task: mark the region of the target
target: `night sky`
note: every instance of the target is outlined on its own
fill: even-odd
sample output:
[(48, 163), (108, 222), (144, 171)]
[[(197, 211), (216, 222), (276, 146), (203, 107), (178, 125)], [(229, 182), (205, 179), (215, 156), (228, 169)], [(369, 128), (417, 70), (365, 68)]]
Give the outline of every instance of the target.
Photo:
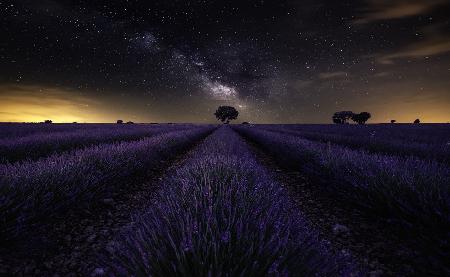
[(56, 122), (114, 122), (119, 119), (141, 122), (216, 122), (213, 114), (218, 105), (233, 105), (241, 112), (237, 122), (248, 121), (259, 123), (331, 123), (332, 114), (339, 110), (366, 111), (372, 113), (371, 122), (388, 122), (391, 118), (401, 122), (411, 122), (418, 117), (423, 122), (450, 122), (450, 0), (371, 0), (359, 1), (315, 0), (203, 1), (73, 0), (26, 0), (0, 1), (0, 121), (39, 121), (50, 119)]

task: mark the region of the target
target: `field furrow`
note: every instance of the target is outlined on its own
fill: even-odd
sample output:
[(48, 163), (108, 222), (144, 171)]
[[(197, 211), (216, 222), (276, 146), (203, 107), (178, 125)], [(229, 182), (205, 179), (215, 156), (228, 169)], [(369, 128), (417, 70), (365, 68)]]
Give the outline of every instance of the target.
[(48, 156), (56, 153), (60, 153), (99, 144), (118, 142), (123, 142), (137, 140), (172, 131), (189, 129), (193, 127), (189, 125), (163, 126), (133, 125), (101, 127), (89, 129), (84, 129), (68, 132), (53, 132), (34, 134), (22, 137), (0, 139), (0, 163), (12, 163), (25, 160), (29, 161)]
[(3, 244), (26, 238), (30, 239), (30, 234), (39, 232), (52, 217), (61, 215), (71, 209), (81, 209), (86, 206), (95, 204), (105, 198), (119, 186), (132, 182), (140, 182), (153, 166), (158, 166), (161, 161), (172, 157), (196, 141), (207, 135), (214, 128), (210, 127), (205, 127), (188, 130), (171, 132), (135, 142), (125, 142), (117, 144), (101, 145), (65, 154), (53, 156), (39, 161), (4, 166), (0, 167), (0, 193), (1, 197), (0, 208), (1, 239)]
[[(324, 194), (335, 203), (340, 203), (341, 208), (354, 209), (364, 217), (366, 222), (375, 221), (381, 222), (381, 228), (394, 232), (405, 243), (404, 247), (408, 248), (412, 244), (412, 252), (419, 251), (420, 259), (414, 259), (415, 255), (407, 260), (421, 272), (436, 272), (441, 274), (448, 271), (445, 265), (446, 253), (448, 245), (447, 231), (449, 230), (449, 193), (450, 175), (449, 168), (432, 161), (428, 162), (414, 159), (370, 154), (364, 151), (357, 151), (337, 146), (305, 140), (297, 136), (278, 133), (250, 127), (236, 127), (239, 133), (276, 159), (278, 164), (286, 169), (297, 172), (305, 179), (295, 178), (293, 182), (301, 182), (290, 186), (312, 190), (307, 187), (312, 186), (314, 191), (319, 191), (318, 195)], [(323, 207), (323, 214), (329, 214), (333, 206), (328, 204)], [(384, 256), (390, 251), (390, 247), (381, 250)], [(372, 238), (367, 237), (361, 237), (368, 243)], [(366, 232), (365, 236), (369, 236), (370, 232)], [(351, 218), (349, 212), (346, 218)], [(381, 235), (386, 230), (380, 230)], [(301, 184), (307, 181), (307, 185)], [(311, 199), (312, 203), (317, 200)]]
[[(35, 238), (26, 237), (21, 243), (12, 244), (1, 252), (0, 260), (6, 261), (4, 272), (13, 275), (21, 275), (25, 276), (34, 275), (48, 276), (56, 274), (63, 276), (69, 275), (78, 276), (89, 276), (95, 269), (98, 253), (110, 250), (109, 244), (121, 227), (132, 222), (134, 214), (140, 211), (154, 194), (161, 188), (157, 184), (170, 168), (174, 167), (185, 159), (186, 152), (211, 132), (213, 128), (203, 128), (189, 132), (178, 132), (171, 135), (178, 137), (185, 137), (186, 141), (176, 142), (169, 136), (165, 135), (158, 142), (168, 143), (172, 147), (170, 155), (158, 155), (159, 159), (144, 162), (142, 169), (146, 172), (136, 172), (128, 177), (115, 180), (116, 187), (109, 187), (105, 194), (97, 194), (96, 198), (85, 204), (75, 204), (64, 213), (55, 214), (45, 226), (45, 233), (39, 232), (32, 233)], [(153, 148), (142, 149), (142, 154), (156, 159)], [(0, 262), (0, 270), (3, 266)], [(38, 223), (44, 225), (43, 221)]]
[[(71, 131), (68, 126), (46, 127), (40, 133), (35, 126), (22, 126), (15, 138), (0, 139), (3, 162), (0, 166), (0, 275), (17, 276), (202, 276), (445, 276), (450, 273), (446, 260), (449, 254), (450, 206), (450, 168), (443, 158), (447, 129), (442, 126), (423, 126), (431, 134), (428, 142), (417, 126), (394, 126), (240, 125), (218, 127), (210, 125), (84, 125)], [(428, 153), (423, 149), (433, 149), (441, 153)], [(375, 138), (369, 134), (373, 131), (378, 132)]]
[(261, 129), (297, 136), (309, 140), (340, 145), (354, 149), (360, 149), (371, 153), (395, 156), (402, 156), (407, 157), (411, 156), (426, 160), (435, 160), (446, 164), (450, 164), (450, 137), (450, 133), (446, 139), (440, 137), (435, 139), (441, 143), (432, 143), (424, 141), (406, 140), (402, 137), (397, 138), (379, 134), (375, 131), (369, 132), (362, 136), (358, 135), (358, 128), (354, 134), (343, 135), (339, 133), (302, 130), (294, 127), (288, 127), (272, 126), (268, 125)]
[(0, 139), (13, 138), (18, 138), (31, 135), (39, 135), (55, 133), (62, 132), (69, 132), (86, 130), (107, 129), (111, 129), (111, 124), (44, 124), (40, 123), (36, 124), (18, 123), (0, 123)]
[(162, 181), (161, 191), (136, 218), (136, 223), (126, 228), (113, 244), (113, 254), (104, 255), (102, 270), (113, 275), (144, 276), (255, 276), (278, 275), (303, 276), (339, 276), (357, 272), (356, 268), (342, 257), (333, 255), (293, 206), (285, 190), (272, 180), (265, 168), (258, 164), (243, 140), (228, 127), (223, 127), (211, 136), (191, 154), (185, 163)]

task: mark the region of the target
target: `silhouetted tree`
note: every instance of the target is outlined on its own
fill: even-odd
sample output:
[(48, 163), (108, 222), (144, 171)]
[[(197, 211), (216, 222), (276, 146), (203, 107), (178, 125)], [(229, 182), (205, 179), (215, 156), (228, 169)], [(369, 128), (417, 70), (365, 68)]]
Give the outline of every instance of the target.
[(420, 123), (420, 119), (416, 119), (414, 122), (414, 124), (419, 124)]
[(133, 124), (135, 123), (131, 121), (127, 121), (129, 122), (126, 122), (126, 124)]
[(214, 114), (219, 121), (220, 119), (223, 123), (227, 124), (231, 121), (229, 120), (234, 120), (238, 118), (239, 113), (234, 107), (230, 106), (219, 106), (215, 113)]
[(117, 120), (117, 124), (123, 124), (123, 120)]
[(368, 119), (371, 118), (371, 114), (367, 112), (362, 112), (358, 114), (353, 114), (351, 117), (351, 119), (355, 122), (359, 124), (365, 124)]
[(335, 124), (343, 124), (347, 123), (348, 120), (351, 119), (354, 114), (352, 111), (340, 111), (342, 112), (337, 112), (333, 115), (332, 119)]
[(73, 122), (73, 124), (77, 124), (77, 122)]
[(392, 124), (396, 123), (396, 120), (392, 120), (390, 121)]
[(44, 123), (49, 124), (53, 123), (52, 122), (52, 120), (45, 120)]
[(247, 125), (250, 123), (248, 122), (242, 122), (242, 124)]

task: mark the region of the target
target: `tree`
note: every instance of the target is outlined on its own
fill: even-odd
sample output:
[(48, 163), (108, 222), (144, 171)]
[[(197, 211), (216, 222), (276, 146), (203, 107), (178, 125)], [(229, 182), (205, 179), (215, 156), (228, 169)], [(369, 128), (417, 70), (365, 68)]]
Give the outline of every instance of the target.
[(53, 123), (52, 122), (52, 120), (45, 120), (44, 123), (49, 124)]
[(390, 121), (392, 124), (396, 123), (396, 120), (392, 120)]
[(117, 120), (117, 124), (123, 124), (123, 120)]
[(126, 122), (126, 124), (133, 124), (135, 123), (131, 121), (127, 121), (129, 122)]
[(352, 111), (340, 111), (342, 112), (337, 112), (333, 115), (332, 119), (335, 124), (346, 124), (349, 119), (351, 119), (354, 114)]
[(367, 112), (362, 112), (358, 114), (353, 114), (351, 118), (353, 121), (359, 124), (365, 124), (368, 119), (371, 118), (371, 114)]
[(219, 106), (215, 113), (214, 114), (218, 120), (222, 121), (223, 123), (227, 124), (232, 120), (236, 120), (239, 114), (239, 113), (234, 107), (230, 106)]
[(414, 124), (419, 124), (420, 123), (420, 119), (416, 119), (414, 122)]
[(250, 123), (248, 122), (242, 122), (242, 124), (247, 125)]

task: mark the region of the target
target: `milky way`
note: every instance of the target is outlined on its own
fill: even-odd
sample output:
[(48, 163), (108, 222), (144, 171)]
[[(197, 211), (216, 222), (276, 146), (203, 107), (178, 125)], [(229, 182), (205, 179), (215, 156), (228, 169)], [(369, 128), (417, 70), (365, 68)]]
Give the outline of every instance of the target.
[[(372, 122), (388, 122), (391, 118), (401, 122), (410, 122), (419, 117), (425, 122), (450, 122), (450, 11), (450, 5), (444, 0), (400, 0), (334, 1), (330, 0), (190, 1), (108, 1), (28, 0), (0, 1), (1, 12), (0, 65), (0, 121), (33, 121), (51, 117), (55, 121), (97, 121), (114, 122), (118, 117), (143, 122), (155, 121), (160, 122), (214, 122), (213, 112), (219, 104), (234, 105), (241, 113), (239, 121), (278, 123), (330, 123), (333, 112), (341, 110), (366, 111), (373, 113)], [(68, 112), (56, 104), (62, 98)], [(58, 107), (58, 113), (50, 113)]]

